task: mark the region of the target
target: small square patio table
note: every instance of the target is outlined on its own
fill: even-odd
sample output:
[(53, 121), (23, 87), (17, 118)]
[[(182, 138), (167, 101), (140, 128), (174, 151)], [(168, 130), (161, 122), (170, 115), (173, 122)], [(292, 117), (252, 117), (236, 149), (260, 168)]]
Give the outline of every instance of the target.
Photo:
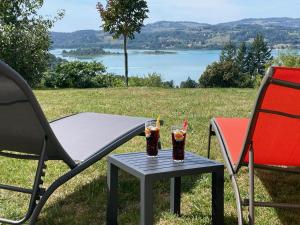
[(160, 179), (171, 178), (170, 193), (170, 208), (172, 213), (180, 215), (181, 180), (181, 176), (192, 175), (202, 173), (212, 173), (212, 225), (220, 225), (224, 224), (224, 168), (223, 164), (213, 161), (190, 152), (185, 151), (185, 158), (184, 162), (173, 162), (171, 150), (161, 150), (156, 158), (147, 157), (146, 152), (136, 152), (121, 154), (115, 154), (108, 156), (108, 176), (107, 174), (108, 192), (107, 225), (117, 225), (117, 211), (118, 205), (117, 201), (118, 169), (121, 169), (140, 179), (140, 225), (153, 225), (153, 182)]

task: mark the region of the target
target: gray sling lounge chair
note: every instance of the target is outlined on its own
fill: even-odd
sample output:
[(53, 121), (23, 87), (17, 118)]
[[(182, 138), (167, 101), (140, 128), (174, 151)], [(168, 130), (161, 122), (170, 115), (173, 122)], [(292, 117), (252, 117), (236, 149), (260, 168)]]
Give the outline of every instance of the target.
[[(93, 113), (81, 113), (56, 120), (49, 124), (35, 97), (30, 88), (20, 75), (4, 63), (0, 61), (0, 156), (23, 159), (38, 160), (38, 164), (32, 189), (28, 189), (4, 184), (0, 184), (0, 189), (28, 194), (31, 195), (27, 213), (22, 219), (16, 221), (4, 218), (0, 218), (0, 223), (17, 224), (21, 224), (30, 219), (30, 224), (35, 224), (38, 216), (43, 206), (54, 191), (60, 186), (99, 160), (118, 147), (134, 137), (144, 133), (144, 123), (152, 119)], [(69, 166), (70, 170), (60, 177), (47, 188), (42, 187), (46, 169), (45, 162), (48, 160), (61, 160)]]

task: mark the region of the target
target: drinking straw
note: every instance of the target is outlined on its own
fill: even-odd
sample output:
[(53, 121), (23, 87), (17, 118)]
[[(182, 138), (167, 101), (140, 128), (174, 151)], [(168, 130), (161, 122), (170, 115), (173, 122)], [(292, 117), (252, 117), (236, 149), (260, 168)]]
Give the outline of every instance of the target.
[(160, 116), (157, 117), (156, 126), (158, 128), (160, 128)]
[(188, 122), (187, 118), (185, 118), (183, 124), (183, 128), (186, 132), (188, 128)]

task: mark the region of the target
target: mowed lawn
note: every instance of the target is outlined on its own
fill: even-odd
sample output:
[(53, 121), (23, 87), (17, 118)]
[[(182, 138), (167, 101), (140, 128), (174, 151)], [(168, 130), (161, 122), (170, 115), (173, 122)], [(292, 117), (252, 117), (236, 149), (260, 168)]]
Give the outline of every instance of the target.
[[(253, 89), (181, 89), (123, 88), (125, 89), (47, 90), (37, 90), (35, 93), (49, 121), (69, 114), (87, 111), (157, 118), (158, 114), (166, 122), (161, 131), (162, 147), (167, 148), (171, 147), (170, 134), (171, 125), (180, 124), (186, 114), (189, 119), (189, 127), (186, 147), (195, 153), (206, 156), (207, 141), (209, 120), (214, 116), (237, 117), (246, 117), (250, 114), (257, 90)], [(42, 211), (38, 225), (45, 225), (55, 224), (59, 225), (78, 224), (105, 224), (106, 212), (106, 159), (104, 158), (57, 190), (52, 196)], [(183, 178), (182, 217), (176, 217), (169, 213), (169, 181), (163, 180), (155, 184), (154, 197), (155, 224), (164, 225), (174, 224), (179, 225), (210, 225), (211, 213), (211, 198), (210, 194), (211, 182), (210, 174)], [(256, 171), (256, 199), (261, 201), (266, 200), (300, 202), (300, 180), (298, 175)], [(126, 173), (120, 172), (119, 199), (119, 225), (133, 225), (139, 223), (139, 181)], [(21, 186), (30, 187), (34, 174), (36, 162), (13, 160), (0, 157), (0, 164), (1, 171), (0, 183), (13, 184)], [(270, 225), (282, 224), (287, 225), (300, 224), (300, 211), (268, 208), (258, 208), (256, 212), (256, 224), (266, 224)], [(22, 195), (0, 191), (0, 215), (16, 219), (23, 214), (29, 200)], [(228, 174), (225, 172), (225, 224), (237, 224), (235, 202)], [(47, 162), (48, 168), (46, 174), (46, 186), (69, 169), (62, 162)], [(145, 141), (143, 137), (137, 137), (113, 152), (117, 153), (139, 151), (145, 151)], [(242, 196), (246, 195), (248, 190), (247, 169), (244, 168), (239, 178)], [(214, 137), (212, 144), (212, 158), (219, 161), (223, 161), (220, 152), (220, 147)], [(105, 135), (105, 127), (103, 127), (103, 135)], [(246, 209), (244, 215), (246, 219)]]

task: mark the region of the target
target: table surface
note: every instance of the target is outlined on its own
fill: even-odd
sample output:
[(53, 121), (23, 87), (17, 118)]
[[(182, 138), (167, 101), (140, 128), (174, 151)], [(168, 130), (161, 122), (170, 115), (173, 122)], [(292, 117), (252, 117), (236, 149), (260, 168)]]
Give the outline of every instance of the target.
[(185, 158), (184, 162), (174, 162), (172, 158), (172, 150), (161, 150), (156, 158), (147, 157), (146, 151), (140, 152), (136, 152), (121, 154), (116, 154), (108, 156), (108, 177), (107, 175), (108, 183), (109, 197), (107, 215), (107, 224), (112, 225), (117, 224), (117, 214), (118, 208), (117, 203), (118, 171), (119, 168), (139, 178), (141, 183), (140, 187), (141, 189), (140, 194), (141, 198), (140, 211), (141, 212), (140, 221), (140, 225), (153, 225), (153, 182), (158, 179), (171, 178), (170, 187), (170, 206), (171, 212), (180, 215), (181, 176), (203, 173), (212, 173), (212, 225), (219, 225), (224, 224), (224, 168), (223, 164), (217, 162), (200, 156), (187, 151), (185, 153)]
[(188, 172), (210, 172), (216, 169), (223, 168), (223, 164), (200, 156), (196, 154), (186, 151), (185, 156), (184, 162), (174, 162), (172, 158), (172, 150), (161, 150), (156, 158), (152, 158), (147, 156), (146, 152), (135, 152), (120, 154), (115, 154), (108, 156), (108, 161), (114, 164), (120, 168), (139, 177), (142, 176), (163, 174), (173, 176), (178, 173), (183, 171)]

